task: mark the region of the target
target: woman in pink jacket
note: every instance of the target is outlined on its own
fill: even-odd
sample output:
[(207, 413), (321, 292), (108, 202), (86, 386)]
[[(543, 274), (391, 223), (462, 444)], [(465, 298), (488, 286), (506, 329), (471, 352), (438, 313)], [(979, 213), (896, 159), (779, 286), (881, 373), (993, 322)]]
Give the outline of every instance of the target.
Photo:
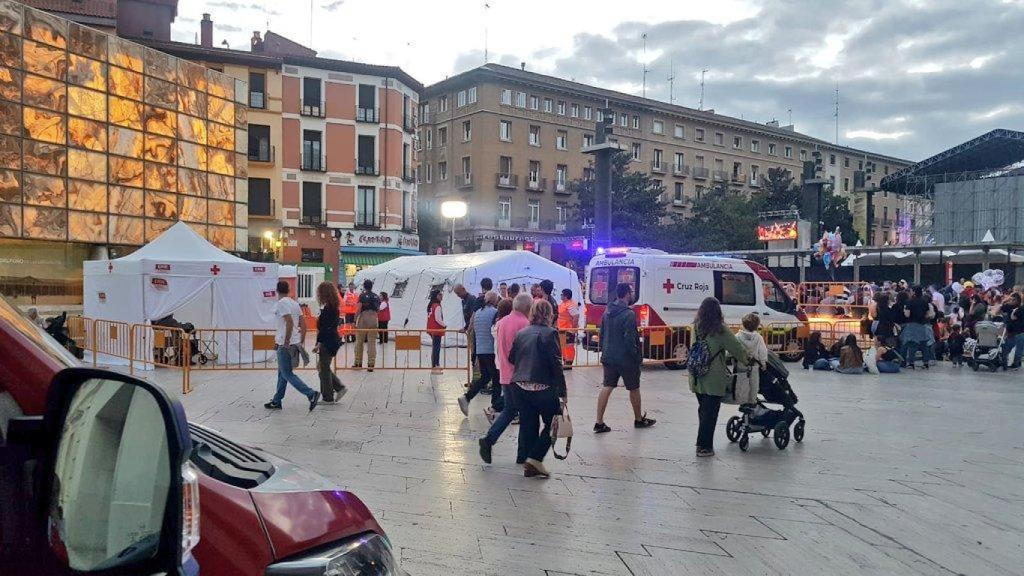
[[(534, 300), (527, 294), (523, 293), (516, 296), (512, 303), (512, 312), (500, 319), (496, 325), (495, 346), (504, 408), (495, 419), (486, 436), (479, 440), (480, 455), (484, 462), (490, 464), (492, 448), (501, 435), (518, 414), (516, 394), (517, 386), (511, 385), (515, 367), (509, 360), (509, 354), (516, 335), (519, 331), (530, 324), (527, 316)], [(521, 465), (526, 459), (524, 447), (519, 445), (516, 462)]]

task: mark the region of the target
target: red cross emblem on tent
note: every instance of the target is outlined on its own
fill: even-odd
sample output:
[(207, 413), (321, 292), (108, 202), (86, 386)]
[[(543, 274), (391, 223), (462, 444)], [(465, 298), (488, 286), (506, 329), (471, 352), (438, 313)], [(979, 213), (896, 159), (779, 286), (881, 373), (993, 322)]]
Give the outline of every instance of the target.
[(108, 262), (108, 273), (112, 273), (113, 266), (112, 262)]
[(210, 269), (214, 276), (215, 275), (219, 274), (219, 273), (221, 269), (215, 263)]
[(668, 294), (671, 294), (672, 290), (675, 286), (675, 285), (670, 279), (666, 279), (665, 283), (662, 286)]

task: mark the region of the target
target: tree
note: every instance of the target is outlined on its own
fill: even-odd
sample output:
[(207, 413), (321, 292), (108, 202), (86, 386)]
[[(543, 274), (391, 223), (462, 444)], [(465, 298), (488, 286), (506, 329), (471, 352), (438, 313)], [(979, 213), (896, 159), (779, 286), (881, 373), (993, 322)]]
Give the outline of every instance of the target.
[[(622, 245), (666, 248), (674, 230), (672, 225), (674, 217), (668, 209), (664, 186), (644, 172), (629, 171), (630, 156), (624, 152), (612, 156), (611, 201), (611, 237), (614, 244)], [(593, 222), (596, 179), (584, 180), (573, 181), (571, 187), (576, 191), (577, 201), (572, 229), (575, 234), (584, 232), (582, 224)]]
[(788, 169), (780, 168), (770, 168), (767, 173), (761, 177), (762, 190), (758, 195), (761, 201), (760, 211), (774, 211), (789, 210), (800, 205), (800, 188), (794, 184), (794, 178)]
[(677, 224), (679, 243), (674, 248), (684, 251), (722, 251), (760, 248), (760, 244), (756, 235), (759, 201), (744, 194), (741, 190), (728, 188), (724, 184), (719, 184), (691, 202), (692, 216), (685, 221)]

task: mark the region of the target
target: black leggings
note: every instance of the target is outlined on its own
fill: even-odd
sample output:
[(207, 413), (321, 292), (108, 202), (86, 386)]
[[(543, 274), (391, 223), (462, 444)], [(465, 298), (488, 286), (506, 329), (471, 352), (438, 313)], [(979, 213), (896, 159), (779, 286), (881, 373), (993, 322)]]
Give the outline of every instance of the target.
[(385, 343), (389, 342), (389, 334), (387, 331), (388, 325), (388, 321), (378, 321), (378, 328), (379, 330), (378, 335), (378, 339), (379, 343)]
[(722, 399), (720, 396), (697, 393), (699, 423), (697, 440), (696, 445), (698, 449), (702, 449), (713, 450), (713, 445), (714, 435)]
[(480, 372), (480, 377), (471, 384), (466, 394), (467, 399), (472, 399), (484, 389), (489, 382), (492, 386), (491, 403), (492, 408), (496, 411), (501, 411), (503, 407), (501, 395), (501, 387), (499, 384), (499, 373), (495, 363), (495, 354), (478, 354), (476, 358)]

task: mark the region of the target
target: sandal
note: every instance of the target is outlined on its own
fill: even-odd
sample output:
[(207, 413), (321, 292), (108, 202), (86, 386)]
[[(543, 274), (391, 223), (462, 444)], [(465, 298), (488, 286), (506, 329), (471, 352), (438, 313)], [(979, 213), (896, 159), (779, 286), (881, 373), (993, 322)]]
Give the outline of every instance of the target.
[(598, 434), (603, 433), (611, 432), (611, 428), (604, 423), (595, 423), (594, 428), (594, 433)]
[(645, 413), (644, 416), (639, 420), (634, 420), (634, 428), (647, 428), (655, 425), (656, 421), (655, 419), (647, 418)]

